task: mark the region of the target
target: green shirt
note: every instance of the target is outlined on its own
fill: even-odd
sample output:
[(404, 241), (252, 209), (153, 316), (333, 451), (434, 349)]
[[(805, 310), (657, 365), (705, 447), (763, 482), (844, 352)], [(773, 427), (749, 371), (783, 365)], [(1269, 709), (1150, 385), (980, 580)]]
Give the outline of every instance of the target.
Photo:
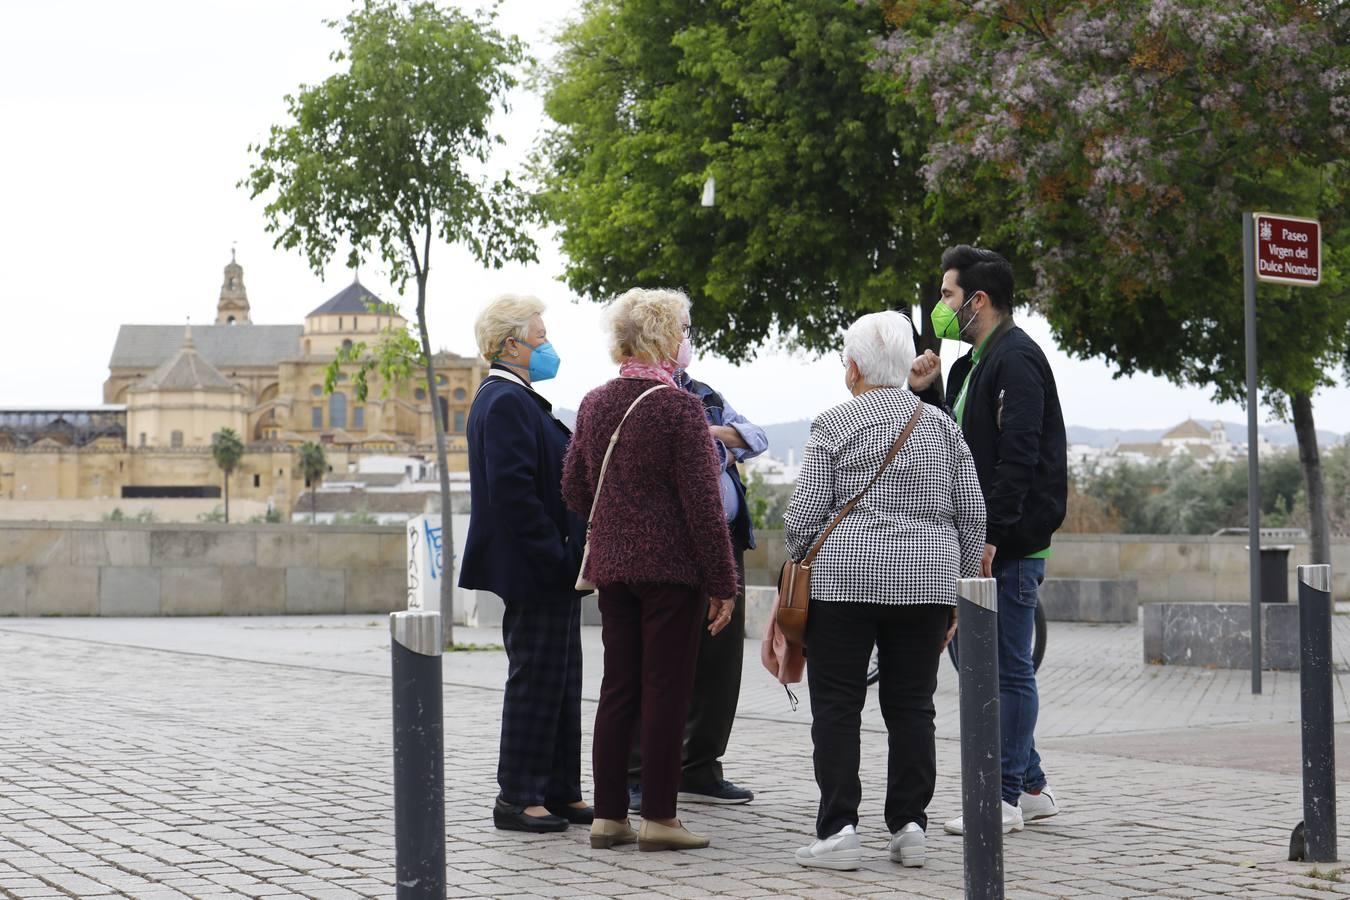
[[(963, 424), (963, 417), (967, 399), (968, 389), (975, 370), (988, 345), (996, 332), (991, 332), (973, 352), (971, 369), (968, 373), (954, 404), (954, 411), (956, 420), (959, 425)], [(1048, 559), (1051, 555), (1051, 548), (1048, 547), (1040, 551), (1028, 554), (1025, 558), (1032, 559)]]
[(974, 350), (972, 356), (972, 365), (962, 385), (954, 404), (955, 418), (959, 426), (963, 424), (963, 416), (967, 398), (968, 389), (974, 373), (988, 345), (998, 329), (994, 330)]

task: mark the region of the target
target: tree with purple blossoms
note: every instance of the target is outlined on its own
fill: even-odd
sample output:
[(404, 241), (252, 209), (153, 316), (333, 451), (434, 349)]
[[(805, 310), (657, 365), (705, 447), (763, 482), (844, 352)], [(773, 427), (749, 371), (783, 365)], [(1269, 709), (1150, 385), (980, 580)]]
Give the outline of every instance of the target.
[(1014, 251), (1035, 273), (1021, 298), (1046, 315), (1061, 346), (1080, 357), (1104, 356), (1121, 374), (1143, 371), (1214, 388), (1217, 399), (1241, 398), (1244, 375), (1241, 212), (1263, 210), (1321, 218), (1324, 236), (1322, 285), (1311, 290), (1262, 285), (1257, 304), (1263, 394), (1280, 415), (1292, 414), (1308, 489), (1314, 560), (1329, 561), (1329, 544), (1311, 398), (1350, 355), (1350, 235), (1346, 199), (1350, 171), (1350, 11), (1344, 3), (1234, 0), (1039, 0), (882, 0), (894, 30), (881, 46), (881, 63), (894, 74), (893, 88), (928, 116), (934, 128), (922, 172), (935, 203), (981, 209), (982, 241)]

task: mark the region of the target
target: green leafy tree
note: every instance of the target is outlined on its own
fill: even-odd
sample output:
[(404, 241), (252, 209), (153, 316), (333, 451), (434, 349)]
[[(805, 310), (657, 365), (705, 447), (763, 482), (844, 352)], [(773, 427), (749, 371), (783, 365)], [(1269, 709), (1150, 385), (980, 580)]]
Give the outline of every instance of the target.
[[(557, 61), (545, 79), (545, 108), (554, 122), (537, 161), (547, 214), (559, 225), (568, 286), (594, 300), (604, 300), (635, 284), (671, 284), (688, 290), (702, 343), (730, 359), (745, 358), (774, 335), (813, 350), (835, 350), (839, 330), (862, 313), (936, 298), (937, 263), (945, 238), (933, 227), (919, 170), (926, 135), (912, 109), (872, 89), (884, 79), (867, 64), (887, 26), (879, 9), (849, 0), (726, 0), (697, 4), (660, 0), (586, 0), (579, 19), (562, 33)], [(700, 204), (706, 179), (714, 180), (713, 206)]]
[[(521, 43), (496, 31), (491, 14), (468, 15), (427, 2), (398, 3), (387, 0), (366, 0), (343, 21), (328, 23), (340, 29), (346, 46), (332, 56), (342, 69), (317, 85), (304, 86), (286, 99), (289, 122), (272, 128), (267, 143), (252, 148), (256, 160), (243, 182), (253, 197), (266, 196), (265, 216), (278, 246), (300, 250), (314, 270), (321, 273), (343, 243), (351, 248), (346, 262), (354, 268), (366, 256), (378, 255), (401, 290), (409, 280), (415, 282), (417, 354), (410, 358), (422, 368), (433, 409), (440, 409), (426, 320), (427, 291), (433, 246), (438, 241), (464, 245), (485, 266), (535, 259), (535, 246), (524, 229), (535, 213), (532, 200), (507, 175), (495, 180), (484, 175), (493, 147), (503, 141), (490, 127), (492, 114), (506, 108), (505, 95), (518, 82), (512, 71), (525, 60)], [(445, 536), (445, 571), (454, 572), (445, 422), (433, 415)], [(448, 640), (454, 578), (441, 582)]]
[(231, 428), (226, 427), (212, 435), (211, 452), (217, 466), (223, 471), (224, 499), (224, 522), (229, 523), (229, 484), (230, 476), (244, 455), (245, 447), (238, 434)]
[(1350, 241), (1346, 199), (1350, 121), (1350, 7), (1338, 2), (1215, 0), (1019, 0), (941, 4), (926, 0), (888, 0), (880, 4), (896, 27), (882, 48), (897, 90), (926, 113), (934, 131), (922, 174), (935, 197), (981, 211), (982, 239), (1028, 261), (1035, 274), (1023, 296), (1047, 315), (1060, 346), (1081, 357), (1101, 356), (1123, 374), (1144, 370), (1180, 382), (1211, 385), (1218, 399), (1242, 398), (1244, 374), (1240, 212), (1268, 210), (1321, 217), (1324, 227), (1323, 284), (1310, 290), (1263, 285), (1259, 300), (1261, 374), (1266, 396), (1279, 413), (1292, 412), (1308, 490), (1315, 560), (1326, 561), (1329, 544), (1311, 397), (1348, 354)]
[[(1080, 475), (1076, 486), (1083, 496), (1101, 504), (1110, 520), (1118, 523), (1121, 532), (1136, 534), (1211, 534), (1223, 528), (1244, 527), (1247, 523), (1246, 463), (1226, 461), (1204, 468), (1188, 457), (1145, 464), (1126, 462), (1092, 468)], [(1298, 455), (1293, 452), (1277, 452), (1261, 459), (1262, 515), (1270, 526), (1307, 527), (1306, 498)]]
[(311, 524), (317, 524), (317, 494), (318, 488), (327, 472), (328, 466), (324, 449), (318, 442), (308, 441), (302, 444), (299, 449), (299, 461), (302, 474), (310, 489), (311, 511)]

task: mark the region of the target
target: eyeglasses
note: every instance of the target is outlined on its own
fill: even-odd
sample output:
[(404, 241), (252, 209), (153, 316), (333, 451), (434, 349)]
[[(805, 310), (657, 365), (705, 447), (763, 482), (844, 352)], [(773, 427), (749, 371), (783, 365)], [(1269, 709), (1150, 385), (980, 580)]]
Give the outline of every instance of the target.
[(696, 343), (699, 335), (698, 329), (690, 324), (682, 325), (682, 334), (689, 339), (691, 343)]

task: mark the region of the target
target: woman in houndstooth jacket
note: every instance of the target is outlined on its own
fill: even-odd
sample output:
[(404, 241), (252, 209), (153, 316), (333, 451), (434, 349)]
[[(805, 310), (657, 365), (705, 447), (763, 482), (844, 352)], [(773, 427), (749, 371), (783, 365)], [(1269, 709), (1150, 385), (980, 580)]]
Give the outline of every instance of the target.
[[(811, 570), (811, 609), (805, 638), (816, 778), (821, 794), (816, 828), (818, 841), (797, 851), (797, 862), (806, 866), (851, 870), (860, 864), (861, 846), (856, 831), (861, 790), (859, 775), (860, 718), (867, 691), (866, 672), (874, 645), (879, 651), (881, 708), (890, 738), (885, 813), (892, 860), (914, 866), (923, 865), (927, 806), (933, 795), (936, 771), (933, 703), (939, 658), (955, 626), (955, 578), (977, 576), (985, 535), (985, 507), (970, 452), (957, 426), (939, 409), (923, 408), (907, 441), (881, 476), (824, 542)], [(918, 406), (918, 398), (904, 386), (915, 354), (912, 325), (904, 315), (891, 311), (862, 316), (846, 331), (843, 355), (845, 384), (854, 399), (821, 413), (812, 423), (798, 482), (784, 518), (788, 553), (800, 560), (843, 506), (869, 483)]]

